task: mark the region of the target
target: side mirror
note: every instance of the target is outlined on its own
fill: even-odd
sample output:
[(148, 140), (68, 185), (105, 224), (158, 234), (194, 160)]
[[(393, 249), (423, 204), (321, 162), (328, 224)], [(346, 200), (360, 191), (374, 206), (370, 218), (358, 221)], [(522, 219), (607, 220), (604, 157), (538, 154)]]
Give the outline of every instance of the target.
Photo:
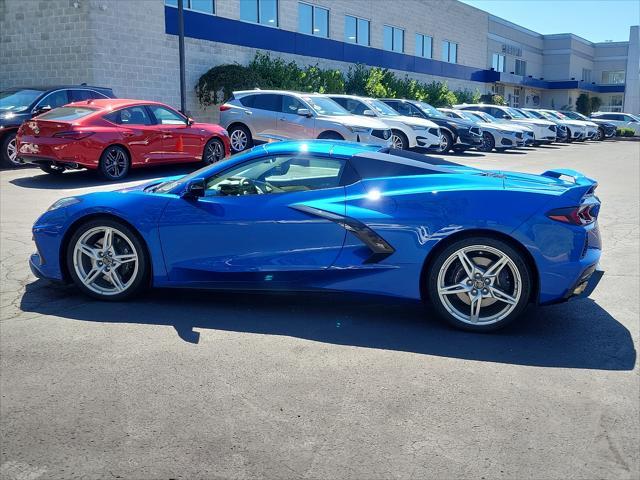
[(300, 108), (297, 110), (297, 114), (301, 116), (310, 117), (312, 116), (311, 112), (309, 109), (305, 108)]
[(188, 126), (192, 126), (195, 122), (195, 120), (193, 118), (189, 117), (187, 119), (187, 124)]
[(369, 109), (367, 109), (363, 111), (363, 115), (365, 116), (374, 117), (376, 116), (374, 111)]
[(205, 183), (204, 179), (192, 179), (186, 186), (181, 196), (184, 198), (197, 198), (205, 196)]
[(513, 119), (513, 117), (509, 115), (505, 114), (503, 118), (509, 120)]
[(44, 105), (36, 108), (33, 113), (36, 115), (38, 115), (52, 110), (52, 107), (49, 105)]

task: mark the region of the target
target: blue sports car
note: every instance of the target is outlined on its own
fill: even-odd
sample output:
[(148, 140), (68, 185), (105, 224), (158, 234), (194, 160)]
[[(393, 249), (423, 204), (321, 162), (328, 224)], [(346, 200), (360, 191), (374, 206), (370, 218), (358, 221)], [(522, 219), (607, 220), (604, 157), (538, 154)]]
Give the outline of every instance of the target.
[(517, 318), (529, 303), (548, 304), (590, 294), (602, 275), (597, 267), (602, 247), (596, 221), (601, 204), (594, 193), (597, 183), (573, 170), (550, 170), (539, 175), (480, 170), (410, 152), (383, 147), (333, 141), (270, 143), (184, 176), (159, 180), (137, 187), (61, 199), (36, 221), (33, 230), (37, 251), (29, 261), (35, 276), (74, 283), (85, 293), (102, 300), (124, 300), (147, 286), (242, 289), (320, 289), (378, 294), (430, 301), (437, 313), (457, 327), (477, 331), (494, 330)]

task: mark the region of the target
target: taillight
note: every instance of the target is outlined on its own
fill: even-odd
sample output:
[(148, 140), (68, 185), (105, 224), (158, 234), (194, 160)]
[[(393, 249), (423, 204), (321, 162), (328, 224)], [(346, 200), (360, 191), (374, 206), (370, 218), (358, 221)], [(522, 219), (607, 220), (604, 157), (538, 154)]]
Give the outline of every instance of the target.
[(581, 226), (593, 223), (596, 219), (597, 213), (597, 209), (596, 205), (584, 205), (576, 207), (571, 207), (555, 209), (547, 213), (547, 217), (554, 220), (574, 225), (579, 225)]
[(226, 111), (231, 109), (231, 105), (227, 104), (222, 104), (219, 108), (219, 109), (221, 112)]
[(87, 137), (94, 134), (94, 132), (71, 131), (65, 132), (60, 132), (53, 135), (54, 138), (61, 138), (75, 140), (79, 140)]

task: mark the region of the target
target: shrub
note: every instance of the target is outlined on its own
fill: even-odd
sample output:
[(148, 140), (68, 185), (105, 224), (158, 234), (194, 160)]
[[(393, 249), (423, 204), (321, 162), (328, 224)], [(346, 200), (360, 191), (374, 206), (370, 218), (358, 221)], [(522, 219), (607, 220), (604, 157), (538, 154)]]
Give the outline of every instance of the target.
[(616, 135), (622, 137), (633, 137), (634, 135), (634, 130), (630, 128), (627, 128), (623, 127), (621, 128), (617, 128)]
[(590, 109), (590, 113), (593, 112), (597, 112), (600, 108), (602, 104), (602, 100), (598, 97), (591, 97), (590, 100), (590, 106), (589, 104)]
[[(402, 78), (387, 69), (359, 64), (349, 68), (346, 74), (336, 69), (323, 69), (318, 64), (301, 67), (293, 61), (288, 62), (279, 57), (273, 58), (267, 53), (257, 52), (247, 67), (237, 64), (216, 66), (201, 76), (196, 87), (196, 94), (201, 105), (206, 106), (219, 103), (229, 98), (234, 90), (255, 88), (292, 90), (297, 91), (325, 93), (343, 93), (380, 98), (404, 98), (425, 101), (436, 107), (444, 107), (459, 103), (475, 103), (481, 100), (480, 91), (461, 90), (451, 91), (446, 83), (438, 82), (423, 83), (406, 75)], [(497, 96), (491, 96), (491, 103), (504, 104), (504, 98)]]
[(583, 93), (578, 96), (576, 103), (576, 111), (586, 116), (588, 116), (591, 112), (591, 103), (588, 94)]
[(505, 106), (506, 102), (502, 96), (495, 94), (486, 94), (480, 96), (480, 102), (488, 104), (492, 104), (496, 105)]

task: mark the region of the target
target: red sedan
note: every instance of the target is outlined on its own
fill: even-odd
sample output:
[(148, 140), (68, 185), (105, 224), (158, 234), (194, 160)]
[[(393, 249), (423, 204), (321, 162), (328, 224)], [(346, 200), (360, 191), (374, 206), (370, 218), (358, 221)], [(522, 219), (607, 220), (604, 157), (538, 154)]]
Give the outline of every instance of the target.
[(215, 124), (196, 123), (170, 107), (161, 103), (127, 99), (95, 99), (70, 104), (52, 110), (24, 123), (20, 128), (17, 136), (18, 158), (21, 163), (35, 164), (47, 173), (58, 174), (66, 170), (83, 168), (97, 170), (107, 179), (116, 180), (124, 178), (131, 168), (165, 164), (195, 162), (214, 163), (230, 155), (230, 142), (226, 130)]

